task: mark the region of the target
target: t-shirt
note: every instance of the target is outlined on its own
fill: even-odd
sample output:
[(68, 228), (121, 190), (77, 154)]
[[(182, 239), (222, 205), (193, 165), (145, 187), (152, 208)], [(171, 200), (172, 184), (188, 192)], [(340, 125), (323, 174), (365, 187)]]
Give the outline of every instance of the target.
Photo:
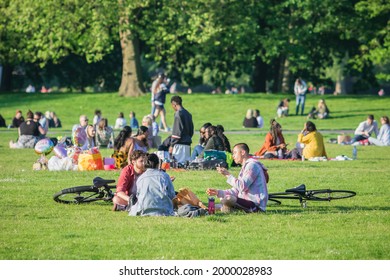
[(40, 124), (39, 123), (32, 120), (27, 120), (20, 125), (20, 134), (23, 135), (30, 135), (34, 136), (39, 137), (40, 133), (39, 132), (39, 128)]

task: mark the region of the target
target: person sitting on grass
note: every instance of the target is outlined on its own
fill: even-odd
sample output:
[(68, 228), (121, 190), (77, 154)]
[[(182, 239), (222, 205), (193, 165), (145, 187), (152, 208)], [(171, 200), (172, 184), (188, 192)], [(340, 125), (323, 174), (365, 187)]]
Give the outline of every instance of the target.
[(173, 216), (174, 214), (173, 204), (172, 200), (175, 196), (174, 186), (170, 177), (165, 171), (159, 169), (160, 161), (156, 154), (152, 153), (147, 155), (145, 159), (145, 167), (146, 171), (141, 175), (139, 177), (136, 182), (137, 190), (137, 202), (131, 207), (130, 216)]
[(145, 170), (145, 161), (146, 153), (142, 151), (137, 150), (130, 154), (129, 165), (122, 169), (116, 188), (116, 192), (113, 201), (113, 211), (123, 211), (132, 206), (135, 200), (136, 196), (136, 182), (138, 178)]
[(231, 208), (243, 210), (248, 213), (256, 212), (260, 211), (265, 212), (268, 199), (268, 194), (266, 172), (267, 169), (258, 161), (250, 157), (248, 144), (243, 143), (237, 143), (233, 149), (233, 158), (236, 163), (242, 165), (238, 178), (229, 173), (227, 169), (218, 166), (216, 171), (227, 178), (227, 183), (233, 187), (231, 189), (221, 190), (210, 188), (206, 190), (207, 195), (212, 196), (216, 196), (220, 198), (222, 205), (221, 212), (230, 212)]
[(101, 118), (97, 125), (96, 126), (96, 134), (95, 138), (96, 144), (100, 149), (102, 147), (107, 148), (112, 148), (114, 144), (114, 132), (111, 126), (108, 126), (108, 120), (105, 118)]
[(199, 142), (194, 148), (191, 157), (191, 161), (196, 159), (196, 157), (200, 155), (202, 153), (207, 142), (207, 140), (205, 136), (206, 129), (213, 124), (209, 123), (210, 122), (203, 124), (199, 131), (200, 135)]
[[(149, 149), (148, 142), (148, 136), (149, 134), (148, 127), (142, 126), (141, 125), (135, 136), (131, 138), (131, 142), (130, 144), (128, 154), (129, 152), (129, 157), (132, 152), (136, 150), (140, 150), (146, 153), (147, 153), (148, 149)], [(130, 162), (129, 158), (128, 157), (128, 162)]]
[(320, 99), (318, 103), (317, 108), (313, 107), (311, 111), (309, 112), (308, 117), (310, 119), (317, 119), (315, 118), (321, 119), (325, 119), (329, 117), (329, 114), (330, 112), (327, 105), (326, 104), (324, 99)]
[(383, 116), (380, 120), (382, 125), (379, 131), (377, 138), (369, 137), (368, 140), (370, 144), (380, 146), (390, 146), (390, 132), (389, 117), (387, 116)]
[(204, 151), (211, 150), (225, 151), (225, 147), (224, 146), (223, 141), (218, 135), (216, 126), (210, 126), (206, 128), (205, 133), (205, 137), (207, 142), (205, 146), (203, 151), (199, 154), (199, 157), (203, 158), (204, 156)]
[(300, 150), (298, 153), (306, 159), (318, 157), (327, 157), (326, 150), (325, 152), (325, 147), (322, 134), (318, 132), (314, 123), (310, 121), (305, 123), (303, 130), (299, 133), (298, 138), (298, 142), (305, 145), (304, 146), (303, 150)]
[(280, 124), (274, 119), (271, 119), (270, 124), (270, 129), (265, 138), (265, 142), (259, 150), (255, 152), (255, 155), (258, 156), (266, 158), (274, 158), (278, 157), (278, 152), (280, 149), (283, 156), (286, 152), (286, 145), (284, 137), (282, 133), (282, 128)]
[(25, 121), (21, 123), (18, 129), (19, 137), (18, 136), (18, 141), (15, 143), (11, 140), (9, 144), (10, 149), (11, 148), (33, 148), (40, 138), (39, 139), (40, 134), (44, 134), (44, 130), (40, 124), (38, 119), (34, 120), (34, 116), (33, 111), (29, 110), (26, 115), (27, 116)]
[(379, 133), (378, 130), (377, 122), (374, 120), (374, 116), (370, 114), (369, 116), (368, 114), (366, 121), (361, 122), (357, 128), (356, 129), (354, 133), (355, 134), (351, 141), (346, 144), (352, 144), (356, 142), (366, 140), (370, 137), (374, 132), (377, 137)]
[(124, 168), (128, 163), (128, 157), (130, 146), (131, 145), (133, 141), (131, 137), (132, 134), (132, 130), (130, 126), (125, 126), (119, 133), (117, 137), (115, 138), (114, 143), (114, 151), (111, 157), (115, 159), (115, 164), (117, 169)]

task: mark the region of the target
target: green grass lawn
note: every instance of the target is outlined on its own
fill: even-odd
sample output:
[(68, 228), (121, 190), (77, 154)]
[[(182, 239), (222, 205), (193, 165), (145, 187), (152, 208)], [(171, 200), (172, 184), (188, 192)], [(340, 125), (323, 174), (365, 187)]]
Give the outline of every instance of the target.
[[(18, 136), (16, 130), (0, 129), (0, 260), (69, 259), (138, 259), (142, 260), (199, 259), (228, 259), (233, 260), (254, 259), (285, 260), (289, 259), (370, 260), (380, 259), (386, 260), (390, 258), (389, 172), (390, 148), (370, 146), (358, 147), (358, 161), (344, 161), (312, 162), (263, 160), (270, 173), (269, 192), (277, 192), (305, 183), (308, 189), (344, 189), (356, 191), (358, 195), (349, 199), (326, 202), (308, 202), (307, 208), (302, 208), (297, 201), (283, 201), (283, 205), (268, 207), (266, 214), (221, 214), (193, 219), (170, 217), (129, 217), (124, 213), (112, 212), (110, 203), (92, 203), (88, 205), (64, 205), (53, 202), (52, 195), (63, 188), (91, 183), (94, 176), (117, 179), (120, 171), (60, 172), (32, 171), (32, 165), (39, 156), (32, 150), (10, 150), (7, 143)], [(78, 116), (84, 112), (92, 119), (94, 109), (100, 109), (113, 125), (119, 111), (123, 111), (127, 117), (129, 111), (135, 111), (139, 120), (150, 111), (149, 95), (139, 98), (121, 98), (114, 94), (67, 94), (59, 93), (46, 95), (9, 94), (0, 96), (0, 112), (9, 124), (16, 109), (38, 111), (55, 110), (65, 127), (61, 130), (51, 130), (50, 136), (69, 135), (72, 125), (78, 122)], [(247, 142), (252, 152), (258, 149), (263, 142), (268, 125), (262, 130), (242, 128), (242, 121), (248, 108), (259, 108), (266, 121), (274, 117), (277, 103), (284, 96), (259, 94), (225, 95), (191, 94), (183, 96), (185, 106), (193, 115), (196, 129), (207, 121), (224, 125), (231, 143)], [(389, 115), (390, 98), (347, 96), (325, 96), (331, 111), (332, 118), (315, 122), (320, 131), (336, 129), (352, 130), (372, 112), (377, 120), (381, 115)], [(180, 172), (170, 170), (168, 174), (176, 176), (175, 188), (188, 187), (196, 193), (202, 201), (207, 202), (206, 187), (228, 188), (224, 177), (213, 171), (188, 171)], [(295, 130), (302, 129), (306, 117), (292, 116), (280, 120), (286, 132), (287, 142), (294, 144), (297, 137)], [(351, 157), (352, 147), (326, 143), (326, 148), (330, 158), (343, 154)], [(320, 96), (308, 96), (306, 111), (317, 102)], [(172, 123), (174, 111), (167, 105), (168, 124)], [(337, 136), (336, 132), (323, 133), (326, 141)], [(102, 150), (103, 156), (109, 156), (112, 150)], [(237, 167), (230, 170), (235, 176), (240, 171)], [(192, 140), (197, 141), (198, 133)], [(291, 102), (292, 111), (295, 104)]]

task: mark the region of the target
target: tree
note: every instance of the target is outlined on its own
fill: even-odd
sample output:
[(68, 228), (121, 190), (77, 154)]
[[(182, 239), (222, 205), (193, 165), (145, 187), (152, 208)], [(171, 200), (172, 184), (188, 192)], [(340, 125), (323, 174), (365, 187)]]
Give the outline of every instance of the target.
[(138, 96), (143, 92), (142, 83), (142, 77), (137, 69), (139, 69), (139, 53), (137, 53), (136, 38), (132, 32), (133, 11), (145, 5), (145, 1), (109, 0), (97, 0), (93, 1), (83, 0), (65, 0), (61, 1), (51, 0), (12, 0), (6, 8), (9, 29), (7, 33), (15, 32), (20, 39), (17, 56), (21, 61), (39, 63), (43, 67), (50, 61), (56, 64), (69, 55), (73, 54), (85, 57), (88, 62), (97, 62), (114, 49), (114, 42), (121, 41), (123, 60), (123, 73), (120, 94), (127, 96)]

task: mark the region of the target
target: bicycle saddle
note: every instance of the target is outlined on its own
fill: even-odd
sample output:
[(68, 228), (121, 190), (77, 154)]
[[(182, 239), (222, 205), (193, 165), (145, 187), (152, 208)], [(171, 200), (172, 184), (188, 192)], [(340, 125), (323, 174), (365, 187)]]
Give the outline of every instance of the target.
[(108, 184), (113, 183), (116, 181), (114, 180), (106, 180), (100, 177), (96, 177), (93, 179), (93, 183), (95, 187), (101, 187)]
[(300, 194), (304, 194), (306, 191), (306, 186), (303, 184), (300, 185), (294, 188), (288, 189), (284, 192), (291, 192)]

